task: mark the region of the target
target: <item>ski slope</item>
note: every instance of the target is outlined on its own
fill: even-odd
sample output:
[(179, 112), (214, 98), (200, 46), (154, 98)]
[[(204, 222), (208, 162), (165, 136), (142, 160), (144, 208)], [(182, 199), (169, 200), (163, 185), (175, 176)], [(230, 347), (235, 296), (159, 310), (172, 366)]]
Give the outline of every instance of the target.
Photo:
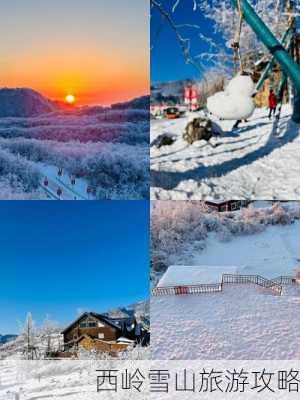
[(190, 145), (181, 138), (187, 122), (200, 114), (194, 113), (177, 120), (151, 120), (151, 142), (161, 134), (170, 133), (178, 138), (173, 145), (159, 148), (151, 146), (151, 199), (172, 199), (176, 200), (197, 199), (235, 198), (244, 199), (282, 199), (291, 200), (300, 198), (300, 185), (299, 181), (300, 169), (300, 126), (290, 121), (291, 117), (291, 106), (287, 105), (282, 108), (281, 118), (277, 126), (274, 120), (268, 120), (268, 111), (264, 109), (257, 109), (247, 123), (242, 123), (238, 129), (232, 131), (233, 121), (218, 121), (225, 133), (220, 137), (215, 137), (210, 141), (218, 146), (214, 148), (202, 140)]
[(261, 275), (269, 279), (279, 276), (294, 275), (296, 268), (300, 266), (300, 221), (297, 221), (292, 224), (284, 226), (280, 225), (267, 227), (267, 229), (259, 234), (239, 236), (228, 242), (220, 241), (212, 233), (207, 240), (206, 247), (201, 253), (195, 252), (192, 257), (192, 265), (200, 265), (213, 266), (223, 264), (225, 270), (233, 265), (238, 266), (237, 273), (244, 274)]

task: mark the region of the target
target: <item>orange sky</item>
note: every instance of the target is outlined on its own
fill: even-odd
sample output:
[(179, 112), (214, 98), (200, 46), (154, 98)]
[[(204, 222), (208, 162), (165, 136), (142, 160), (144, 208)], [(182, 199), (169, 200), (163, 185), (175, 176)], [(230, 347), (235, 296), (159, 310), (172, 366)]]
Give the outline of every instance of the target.
[[(16, 14), (18, 0), (11, 0), (10, 5), (6, 5), (6, 20), (2, 11), (0, 19), (0, 34), (2, 38), (8, 24), (18, 27), (5, 41), (5, 45), (0, 47), (0, 85), (7, 87), (30, 87), (52, 99), (63, 100), (68, 93), (76, 96), (78, 104), (109, 104), (149, 93), (149, 53), (148, 0), (122, 0), (122, 6), (108, 5), (106, 0), (88, 0), (84, 2), (65, 0), (53, 0), (47, 9), (38, 6), (40, 0), (27, 0), (24, 5), (24, 15), (19, 7)], [(132, 16), (128, 9), (133, 10), (134, 2), (137, 16)]]

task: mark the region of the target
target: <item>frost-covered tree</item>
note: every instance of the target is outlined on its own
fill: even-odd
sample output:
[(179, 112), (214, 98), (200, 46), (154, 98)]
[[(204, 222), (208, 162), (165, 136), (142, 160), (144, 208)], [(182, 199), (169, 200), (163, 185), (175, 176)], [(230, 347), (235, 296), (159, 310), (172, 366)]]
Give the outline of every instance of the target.
[(28, 312), (25, 322), (22, 324), (20, 324), (20, 327), (21, 335), (24, 341), (24, 345), (23, 354), (24, 355), (26, 359), (31, 360), (35, 358), (37, 358), (37, 354), (36, 341), (37, 331), (34, 320), (33, 320), (31, 312)]
[(235, 236), (254, 234), (264, 231), (269, 225), (286, 225), (300, 219), (300, 206), (290, 207), (278, 202), (267, 208), (257, 208), (252, 205), (237, 212), (228, 212), (222, 213), (210, 211), (204, 203), (189, 201), (181, 201), (171, 205), (168, 201), (157, 201), (151, 212), (151, 234), (152, 262), (151, 277), (155, 284), (157, 279), (167, 268), (170, 264), (182, 264), (188, 265), (195, 252), (201, 252), (205, 247), (208, 236), (212, 233), (216, 235), (219, 240), (224, 241), (232, 240)]
[[(55, 350), (57, 351), (61, 344), (56, 342), (59, 341), (59, 335), (61, 330), (59, 324), (55, 321), (51, 320), (49, 316), (47, 315), (40, 329), (39, 330), (39, 334), (41, 337), (46, 339), (46, 355), (50, 355), (48, 354)], [(55, 344), (53, 338), (53, 337), (55, 334)]]
[[(242, 20), (239, 12), (234, 8), (231, 0), (168, 0), (162, 2), (158, 0), (151, 0), (152, 8), (153, 13), (159, 12), (162, 16), (164, 23), (169, 25), (174, 30), (174, 40), (177, 40), (181, 48), (186, 63), (193, 65), (200, 71), (205, 71), (211, 68), (217, 69), (222, 74), (232, 75), (234, 70), (233, 59), (233, 53), (232, 43), (239, 41), (241, 54), (243, 63), (247, 68), (252, 68), (257, 60), (264, 56), (270, 57), (266, 49), (258, 39), (250, 27)], [(257, 13), (269, 27), (279, 40), (288, 26), (288, 16), (285, 12), (291, 7), (290, 0), (248, 0)], [(182, 21), (181, 12), (185, 7), (190, 7), (196, 14), (200, 13), (207, 19), (207, 23), (213, 28), (213, 33), (209, 37), (205, 32), (204, 27), (199, 24), (191, 23), (191, 21)], [(193, 41), (191, 37), (187, 32), (187, 28), (196, 30), (198, 38), (202, 41), (203, 47), (203, 51), (199, 54), (193, 49)], [(154, 41), (160, 40), (153, 34)]]

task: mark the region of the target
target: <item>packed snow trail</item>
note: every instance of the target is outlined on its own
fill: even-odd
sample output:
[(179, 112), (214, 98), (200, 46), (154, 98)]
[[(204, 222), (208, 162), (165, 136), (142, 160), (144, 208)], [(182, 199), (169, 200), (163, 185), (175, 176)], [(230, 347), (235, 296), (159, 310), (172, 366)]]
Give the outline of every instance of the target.
[(233, 121), (218, 121), (224, 131), (224, 135), (211, 140), (213, 144), (219, 145), (214, 149), (203, 141), (196, 142), (191, 146), (181, 138), (187, 123), (190, 119), (197, 117), (200, 113), (194, 113), (175, 121), (163, 120), (155, 120), (151, 122), (151, 142), (162, 133), (170, 133), (178, 138), (172, 146), (164, 146), (159, 149), (154, 146), (151, 149), (151, 199), (176, 199), (180, 200), (193, 199), (237, 198), (244, 199), (272, 199), (293, 200), (300, 199), (300, 186), (299, 182), (300, 168), (300, 126), (290, 121), (291, 117), (291, 110), (289, 105), (284, 105), (282, 109), (281, 118), (278, 122), (268, 119), (268, 109), (256, 109), (254, 114), (247, 123), (242, 123), (238, 129), (232, 130)]
[[(62, 184), (56, 182), (55, 180), (48, 178), (48, 183), (47, 187), (42, 180), (41, 184), (42, 187), (46, 193), (51, 199), (60, 200), (73, 200), (77, 199), (73, 192), (65, 187), (62, 187)], [(60, 188), (62, 192), (61, 195), (58, 195), (58, 191)]]
[[(60, 200), (88, 200), (88, 198), (83, 194), (88, 186), (88, 183), (83, 179), (75, 179), (75, 184), (73, 185), (69, 183), (70, 177), (63, 172), (62, 176), (58, 176), (58, 168), (56, 167), (39, 163), (37, 164), (39, 171), (43, 174), (43, 178), (41, 182), (41, 186), (49, 197), (53, 199)], [(59, 189), (62, 191), (61, 195), (57, 194)], [(48, 185), (44, 184), (47, 177)]]

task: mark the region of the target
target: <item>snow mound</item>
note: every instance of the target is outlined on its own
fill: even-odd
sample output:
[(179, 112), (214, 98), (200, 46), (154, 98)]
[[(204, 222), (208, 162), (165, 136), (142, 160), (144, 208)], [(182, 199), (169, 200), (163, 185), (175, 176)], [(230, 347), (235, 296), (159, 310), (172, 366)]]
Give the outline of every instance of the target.
[(246, 97), (251, 97), (255, 89), (255, 86), (250, 76), (240, 75), (232, 79), (228, 84), (226, 90), (228, 93), (233, 94), (242, 95)]
[(48, 99), (43, 96), (39, 93), (31, 89), (23, 88), (4, 88), (0, 90), (0, 118), (9, 117), (32, 117), (51, 112), (57, 110), (57, 107)]
[(219, 92), (208, 98), (207, 103), (207, 108), (213, 115), (226, 120), (240, 120), (249, 118), (253, 113), (255, 109), (255, 105), (252, 97), (255, 87), (252, 79), (248, 76), (237, 76), (230, 81), (225, 91)]

